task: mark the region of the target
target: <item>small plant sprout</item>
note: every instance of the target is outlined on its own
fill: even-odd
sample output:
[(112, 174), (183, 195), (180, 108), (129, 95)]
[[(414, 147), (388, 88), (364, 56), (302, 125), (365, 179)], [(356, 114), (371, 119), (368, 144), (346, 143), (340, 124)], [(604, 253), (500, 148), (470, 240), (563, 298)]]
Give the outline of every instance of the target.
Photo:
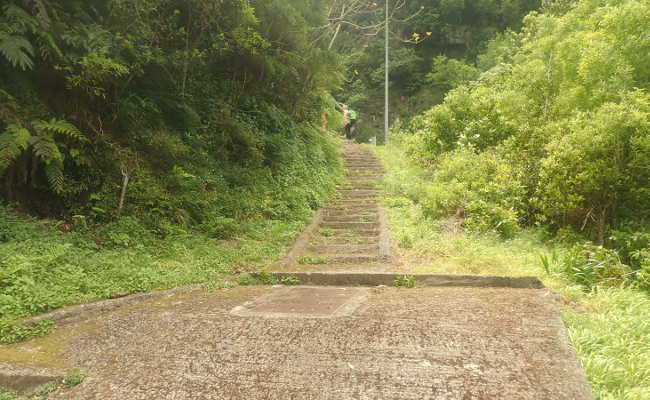
[(416, 285), (416, 277), (412, 275), (401, 275), (396, 277), (393, 283), (396, 287), (410, 288), (414, 288)]

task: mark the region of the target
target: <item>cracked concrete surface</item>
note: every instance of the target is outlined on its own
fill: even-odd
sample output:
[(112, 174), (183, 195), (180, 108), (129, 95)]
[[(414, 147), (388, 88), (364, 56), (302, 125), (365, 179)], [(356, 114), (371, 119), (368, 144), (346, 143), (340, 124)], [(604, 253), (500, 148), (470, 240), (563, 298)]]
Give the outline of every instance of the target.
[[(51, 398), (116, 400), (137, 399), (523, 399), (591, 399), (589, 387), (569, 343), (549, 292), (539, 289), (469, 288), (363, 288), (365, 299), (352, 313), (341, 315), (332, 312), (332, 301), (323, 301), (329, 317), (310, 318), (319, 302), (317, 294), (308, 291), (333, 289), (270, 287), (238, 287), (221, 291), (182, 293), (163, 299), (154, 299), (66, 327), (67, 342), (61, 345), (65, 364), (87, 369), (89, 376), (81, 385), (54, 393)], [(267, 303), (278, 313), (277, 302), (284, 295), (288, 303), (306, 295), (316, 299), (303, 315), (289, 304), (285, 310), (293, 310), (284, 316), (234, 315), (231, 310), (239, 306), (254, 308)]]

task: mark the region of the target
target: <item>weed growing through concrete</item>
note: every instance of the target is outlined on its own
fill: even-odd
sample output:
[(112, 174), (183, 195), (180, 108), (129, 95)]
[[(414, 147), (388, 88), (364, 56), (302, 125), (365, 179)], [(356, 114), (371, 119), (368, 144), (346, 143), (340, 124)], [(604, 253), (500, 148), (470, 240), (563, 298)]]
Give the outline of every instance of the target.
[(71, 369), (62, 381), (51, 381), (46, 383), (39, 388), (30, 392), (24, 393), (0, 388), (0, 400), (22, 400), (26, 399), (33, 400), (42, 400), (47, 399), (50, 394), (61, 388), (71, 388), (78, 385), (83, 382), (86, 377), (86, 373), (79, 369)]
[(358, 234), (352, 231), (344, 231), (346, 232), (342, 232), (337, 236), (344, 238), (355, 238), (359, 236)]
[(409, 288), (414, 288), (416, 285), (416, 280), (415, 276), (409, 275), (399, 275), (401, 276), (397, 276), (393, 282), (394, 286), (398, 287)]
[(334, 229), (325, 227), (324, 227), (319, 230), (319, 234), (322, 236), (326, 237), (330, 237), (334, 235), (335, 233)]
[(231, 288), (237, 285), (236, 283), (229, 280), (221, 279), (214, 279), (209, 281), (202, 284), (202, 288), (208, 291), (214, 291), (224, 289)]
[(66, 376), (62, 381), (62, 385), (66, 388), (71, 388), (80, 384), (84, 381), (86, 377), (86, 373), (79, 369), (72, 369)]
[(300, 285), (300, 280), (294, 276), (287, 276), (283, 278), (279, 280), (279, 282), (284, 285), (294, 286), (296, 285)]
[(238, 281), (239, 284), (244, 286), (251, 285), (271, 285), (278, 284), (278, 280), (276, 276), (266, 271), (260, 271), (258, 272), (254, 272), (244, 273), (239, 276)]
[(299, 264), (306, 265), (310, 265), (327, 264), (333, 261), (332, 260), (332, 259), (328, 257), (318, 256), (303, 256), (298, 260)]

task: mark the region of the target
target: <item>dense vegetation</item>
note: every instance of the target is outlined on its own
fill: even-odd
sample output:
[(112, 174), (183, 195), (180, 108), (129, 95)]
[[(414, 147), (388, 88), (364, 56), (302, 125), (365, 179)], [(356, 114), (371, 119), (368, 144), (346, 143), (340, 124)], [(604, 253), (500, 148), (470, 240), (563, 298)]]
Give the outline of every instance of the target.
[[(329, 92), (340, 85), (342, 65), (336, 53), (327, 51), (328, 41), (317, 28), (326, 25), (326, 5), (319, 1), (105, 0), (81, 1), (11, 0), (2, 2), (0, 18), (0, 202), (0, 256), (0, 340), (14, 340), (27, 334), (10, 327), (11, 320), (78, 301), (202, 281), (221, 274), (250, 268), (276, 257), (333, 188), (341, 172), (337, 143), (332, 134), (320, 128), (322, 112), (335, 106)], [(337, 127), (336, 113), (330, 112), (330, 127)], [(27, 213), (44, 219), (28, 219)]]
[[(338, 60), (312, 41), (311, 27), (324, 21), (323, 5), (316, 1), (185, 1), (163, 0), (58, 2), (12, 0), (3, 6), (0, 27), (0, 180), (3, 198), (37, 214), (62, 216), (81, 215), (105, 221), (120, 213), (140, 216), (163, 233), (180, 226), (197, 225), (217, 235), (228, 230), (228, 218), (270, 213), (282, 218), (305, 203), (316, 204), (327, 184), (305, 185), (301, 182), (321, 183), (336, 159), (334, 147), (315, 126), (327, 104), (327, 92), (338, 84)], [(123, 188), (127, 194), (122, 206), (120, 198)]]
[(474, 67), (483, 69), (477, 79), (466, 82), (448, 93), (443, 102), (413, 119), (401, 134), (408, 152), (423, 165), (435, 167), (430, 183), (420, 188), (422, 205), (429, 216), (438, 217), (455, 215), (463, 218), (468, 229), (480, 232), (493, 231), (508, 239), (522, 226), (541, 225), (554, 235), (576, 244), (566, 258), (566, 271), (583, 285), (604, 284), (618, 285), (622, 281), (645, 288), (650, 287), (650, 122), (650, 36), (650, 4), (633, 0), (585, 0), (566, 7), (550, 7), (527, 16), (521, 32), (507, 32), (492, 39)]

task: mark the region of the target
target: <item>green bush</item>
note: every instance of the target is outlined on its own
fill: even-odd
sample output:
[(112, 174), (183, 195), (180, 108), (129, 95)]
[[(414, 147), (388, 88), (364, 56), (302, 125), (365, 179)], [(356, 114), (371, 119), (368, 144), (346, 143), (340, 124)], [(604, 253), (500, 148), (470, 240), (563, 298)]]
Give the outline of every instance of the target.
[(497, 153), (489, 151), (478, 154), (469, 149), (462, 148), (441, 156), (430, 181), (425, 187), (419, 199), (425, 215), (431, 218), (440, 218), (454, 215), (464, 217), (466, 228), (478, 232), (495, 232), (505, 238), (512, 237), (518, 226), (518, 217), (517, 208), (520, 204), (523, 194), (523, 189), (510, 167)]
[(517, 213), (511, 209), (505, 209), (498, 205), (490, 204), (482, 200), (474, 200), (467, 205), (466, 212), (467, 216), (464, 222), (466, 227), (469, 231), (480, 232), (495, 232), (503, 238), (512, 238), (519, 228), (517, 217)]
[[(441, 168), (439, 161), (461, 148), (498, 153), (525, 195), (514, 207), (499, 205), (502, 210), (514, 210), (522, 222), (552, 225), (554, 229), (571, 227), (603, 245), (610, 231), (629, 221), (647, 221), (650, 216), (650, 95), (650, 38), (645, 34), (650, 28), (650, 5), (636, 0), (581, 0), (558, 14), (550, 4), (542, 13), (534, 12), (525, 17), (522, 31), (499, 36), (489, 44), (485, 54), (479, 57), (479, 66), (485, 69), (477, 81), (450, 91), (442, 103), (415, 117), (402, 133), (409, 154), (426, 166)], [(441, 210), (457, 205), (472, 177), (462, 176), (442, 188), (429, 190), (437, 204), (428, 208)], [(474, 208), (495, 210), (492, 215), (504, 214), (495, 207), (478, 204)], [(492, 203), (480, 196), (474, 198)], [(477, 227), (485, 224), (472, 222)]]
[(595, 221), (594, 231), (599, 235), (599, 242), (603, 245), (605, 224), (611, 220), (611, 215), (621, 214), (620, 205), (630, 202), (638, 208), (635, 217), (642, 216), (650, 207), (650, 201), (646, 198), (637, 196), (648, 186), (647, 172), (650, 168), (650, 149), (639, 145), (637, 140), (647, 135), (650, 130), (650, 98), (644, 92), (636, 92), (620, 104), (607, 103), (591, 113), (585, 113), (577, 116), (571, 121), (558, 123), (555, 134), (546, 147), (549, 155), (541, 161), (540, 180), (536, 190), (535, 203), (543, 214), (544, 220), (551, 218), (557, 221), (573, 222), (577, 227), (585, 221)]
[(588, 243), (574, 245), (567, 253), (563, 261), (563, 272), (571, 279), (577, 283), (588, 288), (596, 286), (618, 286), (622, 284), (633, 285), (635, 282), (636, 275), (632, 268), (621, 261), (620, 257), (616, 251)]
[(648, 253), (650, 253), (650, 232), (637, 231), (633, 228), (626, 230), (613, 230), (607, 240), (607, 246), (616, 249), (625, 263), (637, 268), (646, 263), (648, 263)]

